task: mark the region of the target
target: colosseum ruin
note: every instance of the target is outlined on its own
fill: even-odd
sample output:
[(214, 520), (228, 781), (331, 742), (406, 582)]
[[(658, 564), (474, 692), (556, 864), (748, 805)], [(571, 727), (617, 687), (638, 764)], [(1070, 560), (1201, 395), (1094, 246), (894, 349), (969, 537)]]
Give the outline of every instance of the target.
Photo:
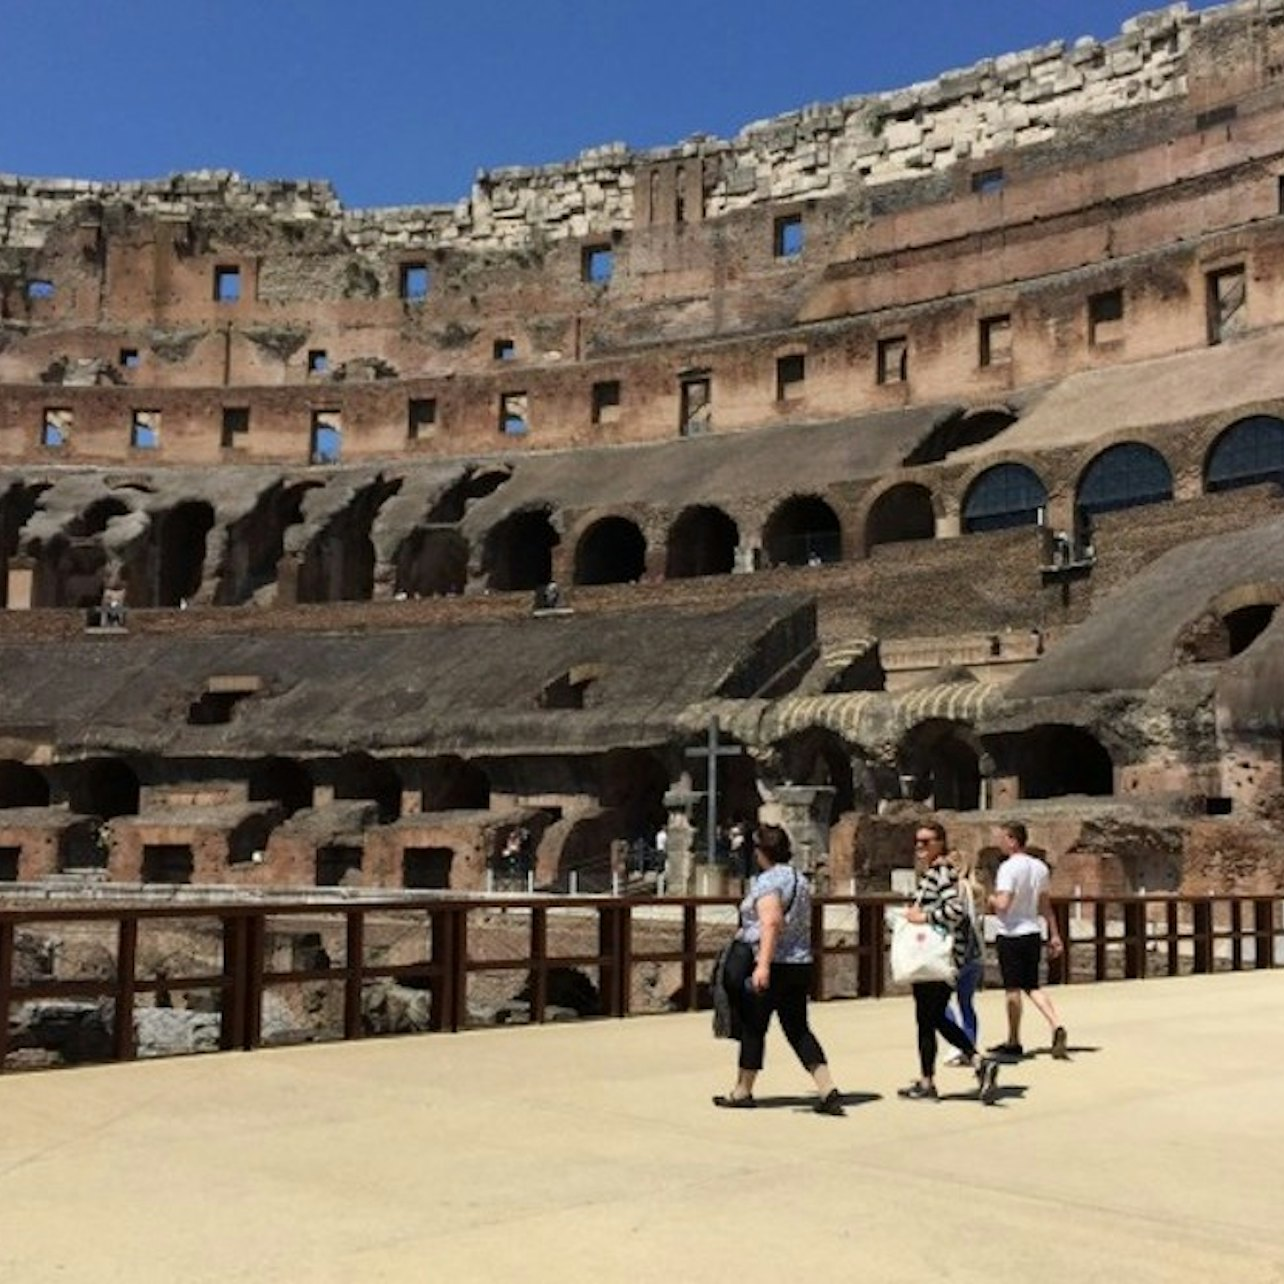
[(1181, 5), (1133, 18), (1118, 36), (1009, 53), (887, 95), (853, 97), (654, 151), (604, 145), (566, 164), (485, 172), (455, 205), (348, 210), (325, 182), (251, 182), (221, 170), (125, 184), (0, 176), (0, 881), (480, 889), (517, 853), (538, 887), (656, 864), (661, 830), (668, 887), (689, 890), (710, 874), (709, 765), (716, 761), (715, 828), (774, 809), (830, 885), (879, 890), (906, 857), (903, 817), (931, 805), (978, 846), (997, 812), (1022, 814), (1055, 862), (1060, 891), (1260, 890), (1278, 886), (1284, 779), (1284, 1), (1244, 0), (1194, 13)]

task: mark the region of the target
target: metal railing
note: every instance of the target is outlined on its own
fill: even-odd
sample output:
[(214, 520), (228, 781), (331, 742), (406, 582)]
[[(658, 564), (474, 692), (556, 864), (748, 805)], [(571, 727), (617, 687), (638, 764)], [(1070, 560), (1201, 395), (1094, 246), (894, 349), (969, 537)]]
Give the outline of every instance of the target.
[[(590, 998), (577, 1015), (621, 1018), (640, 1011), (691, 1011), (708, 1005), (708, 977), (713, 959), (736, 923), (734, 898), (498, 897), (200, 905), (53, 907), (47, 905), (0, 910), (0, 1031), (0, 1066), (27, 1042), (21, 1017), (35, 1005), (99, 1005), (108, 1015), (106, 1043), (94, 1060), (129, 1060), (139, 1055), (135, 1019), (143, 1007), (184, 1007), (217, 1015), (219, 1049), (249, 1049), (286, 1038), (264, 1035), (264, 997), (295, 987), (332, 995), (321, 1018), (291, 1033), (287, 1040), (363, 1037), (373, 1032), (365, 1004), (368, 987), (388, 983), (425, 995), (426, 1018), (418, 1028), (453, 1032), (494, 1018), (472, 1006), (478, 990), (520, 991), (520, 1020), (538, 1023), (561, 1014), (568, 972), (596, 977), (580, 990)], [(1054, 900), (1053, 910), (1068, 950), (1048, 967), (1050, 985), (1275, 967), (1284, 962), (1284, 895), (1264, 896), (1078, 898)], [(814, 998), (877, 997), (894, 991), (886, 965), (886, 909), (904, 901), (892, 896), (826, 896), (813, 903)], [(78, 969), (76, 953), (96, 961), (93, 975)]]

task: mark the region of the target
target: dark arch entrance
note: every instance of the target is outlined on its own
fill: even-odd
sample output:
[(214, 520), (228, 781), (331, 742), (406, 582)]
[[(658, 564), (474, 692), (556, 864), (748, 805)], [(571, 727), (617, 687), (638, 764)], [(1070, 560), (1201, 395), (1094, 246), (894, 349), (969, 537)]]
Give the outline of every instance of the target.
[(1129, 508), (1170, 501), (1173, 494), (1172, 473), (1164, 457), (1155, 449), (1142, 443), (1128, 442), (1109, 447), (1091, 461), (1082, 474), (1076, 496), (1076, 510), (1081, 526), (1089, 525), (1096, 515)]
[(1233, 658), (1249, 648), (1272, 622), (1279, 605), (1275, 603), (1259, 603), (1242, 606), (1226, 613), (1222, 618), (1228, 637), (1228, 656)]
[(850, 751), (844, 741), (833, 732), (820, 728), (809, 728), (784, 738), (774, 746), (785, 778), (795, 784), (831, 787), (834, 791), (829, 813), (831, 820), (855, 808), (854, 782)]
[(187, 501), (174, 507), (160, 518), (158, 536), (157, 581), (155, 603), (159, 606), (178, 606), (182, 600), (194, 597), (201, 586), (206, 553), (207, 537), (214, 524), (214, 512), (211, 505), (203, 501)]
[(275, 586), (284, 549), (286, 529), (303, 521), (303, 503), (308, 492), (321, 487), (321, 482), (306, 482), (287, 486), (283, 483), (276, 483), (261, 494), (251, 511), (231, 524), (228, 529), (225, 555), (214, 599), (218, 605), (240, 604), (250, 599), (261, 590)]
[(68, 783), (68, 802), (73, 812), (100, 817), (104, 820), (123, 815), (136, 815), (139, 809), (140, 787), (138, 777), (126, 763), (118, 759), (93, 759), (77, 765), (71, 771)]
[(399, 548), (396, 559), (395, 591), (413, 597), (445, 596), (462, 594), (466, 585), (469, 550), (468, 542), (453, 528), (420, 527), (411, 533)]
[(866, 524), (866, 548), (871, 549), (881, 544), (933, 539), (935, 535), (935, 516), (931, 493), (926, 487), (916, 483), (902, 483), (892, 487), (877, 498), (870, 509)]
[(489, 533), (485, 542), (485, 561), (490, 589), (500, 591), (530, 590), (549, 583), (552, 578), (552, 550), (560, 542), (546, 508), (515, 513), (498, 523)]
[(963, 530), (969, 534), (1038, 524), (1047, 503), (1047, 491), (1039, 476), (1027, 466), (1015, 463), (1003, 463), (989, 469), (976, 478), (967, 492), (963, 507)]
[(793, 496), (779, 505), (769, 518), (763, 530), (763, 544), (770, 564), (799, 566), (818, 563), (832, 563), (840, 560), (842, 553), (842, 533), (839, 521), (832, 508), (819, 496)]
[(298, 598), (299, 602), (363, 601), (372, 598), (376, 556), (370, 533), (377, 514), (384, 503), (400, 489), (402, 481), (380, 479), (362, 490), (326, 527), (309, 545), (299, 573)]
[(1046, 724), (1032, 728), (1016, 738), (1013, 746), (1022, 799), (1038, 799), (1077, 794), (1109, 797), (1114, 791), (1113, 763), (1107, 751), (1093, 735), (1078, 727), (1062, 724)]
[(915, 466), (942, 461), (956, 451), (984, 443), (992, 439), (1016, 422), (1017, 416), (1009, 410), (989, 409), (955, 416), (936, 426), (927, 437), (903, 459), (904, 466)]
[(252, 802), (279, 802), (287, 816), (313, 806), (313, 780), (307, 769), (296, 760), (271, 756), (255, 764), (248, 775), (247, 798)]
[(1215, 492), (1271, 482), (1284, 486), (1284, 421), (1271, 416), (1252, 416), (1233, 423), (1215, 440), (1208, 453), (1205, 471), (1206, 491)]
[(575, 558), (574, 583), (582, 585), (595, 585), (633, 582), (641, 579), (645, 572), (646, 541), (636, 524), (624, 518), (614, 516), (601, 519), (588, 528), (579, 541)]
[(980, 755), (975, 735), (967, 728), (944, 719), (931, 719), (912, 728), (903, 741), (900, 757), (904, 785), (909, 795), (917, 801), (931, 800), (935, 808), (950, 810), (974, 810), (981, 806), (981, 786)]
[(664, 797), (669, 785), (668, 773), (663, 764), (654, 754), (639, 749), (619, 749), (608, 752), (601, 762), (600, 771), (599, 796), (602, 807), (619, 813), (621, 833), (630, 841), (643, 840), (649, 845), (657, 831), (665, 824), (667, 814), (664, 804)]
[(720, 509), (710, 506), (696, 506), (683, 511), (671, 526), (667, 538), (666, 577), (673, 579), (726, 574), (734, 569), (736, 549), (739, 543), (739, 532), (735, 521)]
[(422, 765), (421, 806), (423, 812), (433, 812), (455, 810), (488, 810), (490, 806), (490, 782), (485, 772), (478, 766), (454, 755), (447, 755), (430, 759)]
[(394, 822), (400, 815), (402, 787), (399, 773), (391, 763), (364, 753), (352, 753), (339, 758), (333, 766), (334, 794), (336, 799), (373, 801), (377, 806), (380, 823)]
[(39, 771), (25, 764), (3, 759), (0, 763), (0, 808), (45, 807), (50, 804), (50, 784)]
[(9, 559), (17, 554), (22, 529), (35, 513), (41, 493), (50, 488), (48, 484), (29, 486), (19, 484), (10, 486), (0, 497), (0, 607), (8, 605), (8, 577)]

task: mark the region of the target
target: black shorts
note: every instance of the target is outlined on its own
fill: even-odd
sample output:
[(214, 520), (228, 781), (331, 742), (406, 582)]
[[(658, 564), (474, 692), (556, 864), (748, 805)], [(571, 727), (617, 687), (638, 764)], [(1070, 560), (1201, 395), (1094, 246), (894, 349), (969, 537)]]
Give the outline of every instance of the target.
[(996, 948), (1003, 988), (1007, 990), (1031, 991), (1040, 988), (1040, 966), (1042, 951), (1042, 939), (1039, 932), (1013, 936), (997, 936)]

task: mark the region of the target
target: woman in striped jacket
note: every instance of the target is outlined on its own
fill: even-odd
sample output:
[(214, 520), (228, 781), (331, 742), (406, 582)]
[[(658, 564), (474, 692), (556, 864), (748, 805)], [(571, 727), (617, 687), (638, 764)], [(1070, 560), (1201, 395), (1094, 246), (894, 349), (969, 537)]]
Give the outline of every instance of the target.
[[(957, 871), (950, 859), (945, 827), (935, 821), (918, 824), (915, 836), (916, 865), (921, 874), (914, 898), (905, 915), (913, 923), (927, 923), (953, 936), (953, 959), (957, 971), (980, 956), (980, 947), (959, 888)], [(973, 1040), (946, 1016), (952, 989), (945, 981), (916, 982), (912, 987), (917, 1021), (920, 1077), (897, 1094), (903, 1099), (920, 1101), (939, 1100), (934, 1080), (938, 1033), (955, 1046), (975, 1070), (980, 1100), (987, 1105), (996, 1100), (998, 1063), (979, 1054)]]

